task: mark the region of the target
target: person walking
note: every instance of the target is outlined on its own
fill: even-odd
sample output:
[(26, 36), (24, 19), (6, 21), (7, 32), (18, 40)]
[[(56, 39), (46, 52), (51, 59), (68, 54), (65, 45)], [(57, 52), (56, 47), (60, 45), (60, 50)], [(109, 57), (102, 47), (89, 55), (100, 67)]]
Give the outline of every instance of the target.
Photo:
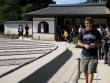
[(108, 26), (106, 26), (103, 32), (103, 36), (104, 44), (104, 63), (107, 64), (110, 62), (109, 59), (109, 43), (110, 45), (109, 40), (110, 33), (109, 35), (110, 31)]
[[(100, 44), (100, 47), (98, 49), (98, 54), (99, 60), (103, 59), (104, 57), (104, 42), (103, 41), (104, 41), (102, 38), (102, 43), (103, 42), (101, 46)], [(100, 24), (98, 28), (97, 29), (100, 33), (102, 37), (103, 38), (103, 33), (104, 29), (101, 24)]]
[(84, 30), (80, 32), (78, 36), (78, 46), (82, 48), (81, 59), (81, 66), (82, 66), (81, 68), (81, 72), (83, 72), (85, 76), (86, 82), (87, 83), (91, 83), (93, 82), (94, 74), (95, 73), (96, 73), (97, 66), (98, 62), (98, 58), (97, 49), (101, 42), (102, 38), (102, 37), (99, 31), (94, 28), (93, 25), (93, 18), (91, 17), (86, 17), (84, 22), (85, 24), (85, 29), (82, 29)]
[(25, 36), (28, 37), (28, 34), (29, 28), (28, 24), (26, 24), (25, 29)]
[(68, 42), (68, 37), (69, 35), (67, 31), (65, 29), (64, 32), (63, 36), (65, 41)]
[(23, 39), (23, 30), (24, 32), (23, 27), (20, 23), (18, 29), (18, 34), (19, 38), (22, 37)]
[(80, 25), (78, 31), (79, 34), (83, 29), (82, 25)]

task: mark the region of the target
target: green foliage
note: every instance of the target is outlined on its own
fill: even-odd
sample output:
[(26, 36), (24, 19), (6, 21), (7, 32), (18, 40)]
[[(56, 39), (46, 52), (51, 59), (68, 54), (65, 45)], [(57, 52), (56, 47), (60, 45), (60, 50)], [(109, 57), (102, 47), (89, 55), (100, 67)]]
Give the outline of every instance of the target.
[(72, 40), (73, 44), (75, 44), (75, 47), (78, 48), (82, 48), (80, 47), (79, 47), (77, 43), (78, 43), (78, 37), (76, 36), (72, 38), (73, 42)]
[(4, 22), (9, 20), (9, 21), (24, 20), (25, 19), (26, 20), (31, 19), (27, 17), (27, 19), (25, 15), (24, 17), (24, 13), (25, 13), (37, 10), (48, 6), (48, 4), (56, 3), (52, 0), (0, 0), (0, 31), (1, 29), (1, 25), (2, 27)]
[(23, 12), (29, 12), (33, 9), (33, 5), (31, 4), (26, 4), (26, 6), (23, 6), (22, 9)]
[(87, 2), (92, 2), (90, 3), (98, 2), (98, 0), (87, 0)]
[(107, 0), (106, 3), (106, 7), (110, 9), (110, 0)]
[(76, 44), (78, 40), (78, 38), (76, 36), (72, 38), (73, 43)]

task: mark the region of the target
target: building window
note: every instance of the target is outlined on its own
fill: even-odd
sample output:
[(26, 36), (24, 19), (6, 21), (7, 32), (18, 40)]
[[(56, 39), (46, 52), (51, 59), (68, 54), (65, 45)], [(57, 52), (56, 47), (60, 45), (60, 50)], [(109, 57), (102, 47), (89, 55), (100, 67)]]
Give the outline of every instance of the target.
[(64, 25), (71, 25), (71, 19), (69, 18), (65, 18), (64, 21)]
[(74, 25), (75, 24), (75, 20), (72, 18), (65, 18), (64, 21), (64, 25)]
[(47, 22), (43, 21), (41, 21), (38, 25), (38, 33), (49, 33), (49, 26)]

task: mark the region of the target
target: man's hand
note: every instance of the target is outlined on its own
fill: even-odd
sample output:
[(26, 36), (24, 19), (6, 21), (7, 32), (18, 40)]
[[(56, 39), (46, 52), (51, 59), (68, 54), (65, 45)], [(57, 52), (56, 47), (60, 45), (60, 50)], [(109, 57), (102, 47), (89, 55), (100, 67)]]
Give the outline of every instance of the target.
[(97, 46), (97, 44), (96, 43), (92, 43), (88, 46), (90, 46), (90, 48), (96, 48)]
[(87, 49), (90, 49), (90, 46), (87, 44), (86, 44), (83, 46)]

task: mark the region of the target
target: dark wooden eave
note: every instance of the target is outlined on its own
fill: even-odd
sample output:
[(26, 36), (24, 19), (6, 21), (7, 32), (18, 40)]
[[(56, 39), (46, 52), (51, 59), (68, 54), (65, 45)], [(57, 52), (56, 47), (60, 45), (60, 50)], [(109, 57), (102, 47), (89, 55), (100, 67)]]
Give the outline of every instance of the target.
[(108, 8), (104, 6), (106, 5), (104, 4), (94, 3), (86, 4), (88, 3), (84, 3), (82, 4), (51, 4), (47, 7), (39, 10), (27, 13), (25, 13), (25, 15), (33, 17), (51, 17), (66, 16), (87, 16), (88, 15), (97, 16), (102, 17), (100, 16), (106, 17), (110, 16), (110, 12)]

